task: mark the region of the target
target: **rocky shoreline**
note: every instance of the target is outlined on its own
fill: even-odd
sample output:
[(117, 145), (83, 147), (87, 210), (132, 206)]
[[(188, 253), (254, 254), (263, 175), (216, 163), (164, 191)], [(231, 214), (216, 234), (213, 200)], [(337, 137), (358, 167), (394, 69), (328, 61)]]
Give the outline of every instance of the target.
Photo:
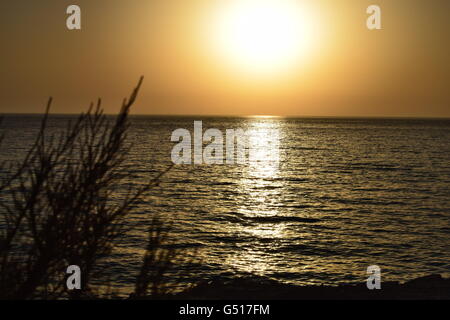
[(226, 281), (212, 281), (199, 284), (191, 289), (175, 295), (171, 299), (194, 300), (319, 300), (431, 300), (450, 300), (450, 278), (444, 278), (440, 275), (430, 275), (402, 283), (396, 282), (382, 282), (381, 290), (368, 290), (365, 283), (354, 285), (340, 285), (335, 287), (327, 286), (299, 286), (284, 284), (271, 280), (260, 278), (239, 278)]

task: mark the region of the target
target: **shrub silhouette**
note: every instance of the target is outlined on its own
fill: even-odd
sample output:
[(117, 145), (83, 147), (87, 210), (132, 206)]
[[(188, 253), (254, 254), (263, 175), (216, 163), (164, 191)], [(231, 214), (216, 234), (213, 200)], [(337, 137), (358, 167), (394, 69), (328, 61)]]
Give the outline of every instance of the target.
[[(163, 172), (140, 187), (129, 187), (124, 198), (119, 202), (113, 198), (114, 187), (120, 184), (124, 185), (124, 174), (120, 169), (130, 147), (126, 142), (129, 110), (135, 101), (143, 79), (142, 77), (129, 98), (124, 100), (120, 113), (112, 121), (103, 114), (100, 98), (95, 107), (92, 103), (87, 113), (82, 114), (59, 135), (48, 135), (47, 125), (52, 98), (49, 99), (45, 115), (34, 143), (23, 160), (18, 164), (6, 168), (6, 163), (2, 164), (2, 171), (9, 173), (0, 182), (0, 299), (21, 299), (44, 298), (48, 299), (92, 297), (94, 291), (92, 281), (96, 276), (95, 268), (101, 259), (112, 253), (114, 240), (125, 230), (125, 219), (133, 209), (134, 205), (154, 186), (158, 184)], [(140, 297), (150, 294), (162, 294), (160, 280), (171, 264), (177, 253), (173, 248), (160, 253), (164, 235), (161, 231), (162, 221), (156, 216), (150, 225), (150, 240), (138, 280), (135, 296)], [(68, 291), (65, 282), (65, 270), (70, 265), (77, 265), (82, 269), (81, 290)]]

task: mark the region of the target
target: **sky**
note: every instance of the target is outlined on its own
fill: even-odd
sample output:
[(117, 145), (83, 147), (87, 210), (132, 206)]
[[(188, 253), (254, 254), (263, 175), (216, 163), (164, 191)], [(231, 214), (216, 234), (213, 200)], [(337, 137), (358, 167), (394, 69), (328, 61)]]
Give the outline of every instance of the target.
[[(419, 0), (284, 0), (295, 6), (295, 11), (277, 6), (266, 11), (260, 3), (269, 0), (70, 0), (2, 0), (0, 4), (0, 113), (42, 113), (49, 95), (54, 97), (53, 113), (78, 113), (86, 110), (90, 102), (102, 96), (106, 113), (117, 113), (124, 97), (129, 94), (142, 74), (145, 78), (138, 100), (131, 112), (137, 114), (322, 116), (387, 117), (450, 117), (450, 63), (449, 20), (450, 0), (423, 1)], [(68, 30), (66, 26), (66, 7), (76, 3), (81, 9), (81, 30)], [(381, 8), (382, 30), (368, 30), (366, 8), (374, 3)], [(240, 5), (239, 1), (249, 1), (247, 7)], [(290, 27), (301, 31), (292, 33)]]

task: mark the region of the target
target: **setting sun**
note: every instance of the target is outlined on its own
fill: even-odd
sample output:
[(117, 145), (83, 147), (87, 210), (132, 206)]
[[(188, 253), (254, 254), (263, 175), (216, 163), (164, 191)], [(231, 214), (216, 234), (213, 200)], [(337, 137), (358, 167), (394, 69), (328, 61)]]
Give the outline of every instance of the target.
[(267, 0), (263, 1), (257, 0), (245, 0), (243, 1), (230, 1), (225, 7), (221, 9), (216, 20), (216, 27), (213, 35), (218, 52), (230, 63), (245, 71), (249, 71), (253, 73), (271, 73), (284, 71), (301, 61), (310, 52), (316, 41), (315, 33), (316, 29), (310, 12), (296, 1), (286, 0)]

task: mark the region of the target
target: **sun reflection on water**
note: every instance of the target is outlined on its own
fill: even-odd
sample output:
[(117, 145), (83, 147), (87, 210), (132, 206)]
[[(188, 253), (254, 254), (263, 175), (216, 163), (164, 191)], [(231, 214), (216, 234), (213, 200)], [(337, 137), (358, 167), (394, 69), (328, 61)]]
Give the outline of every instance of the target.
[(255, 178), (263, 178), (272, 179), (277, 177), (279, 169), (279, 162), (280, 154), (279, 149), (280, 133), (280, 129), (275, 120), (267, 120), (265, 121), (260, 121), (253, 123), (248, 131), (249, 139), (249, 168), (248, 172), (250, 177)]
[(227, 261), (233, 269), (243, 272), (248, 272), (262, 275), (271, 265), (276, 263), (266, 251), (273, 248), (275, 240), (284, 238), (286, 226), (284, 223), (273, 223), (263, 220), (279, 215), (278, 209), (281, 204), (281, 199), (283, 187), (283, 183), (279, 176), (280, 152), (279, 146), (282, 132), (278, 119), (257, 117), (251, 120), (248, 127), (249, 147), (249, 164), (243, 167), (242, 176), (239, 182), (239, 191), (246, 200), (238, 209), (245, 222), (233, 231), (246, 237), (253, 237), (255, 246), (249, 247), (245, 254), (231, 255)]

